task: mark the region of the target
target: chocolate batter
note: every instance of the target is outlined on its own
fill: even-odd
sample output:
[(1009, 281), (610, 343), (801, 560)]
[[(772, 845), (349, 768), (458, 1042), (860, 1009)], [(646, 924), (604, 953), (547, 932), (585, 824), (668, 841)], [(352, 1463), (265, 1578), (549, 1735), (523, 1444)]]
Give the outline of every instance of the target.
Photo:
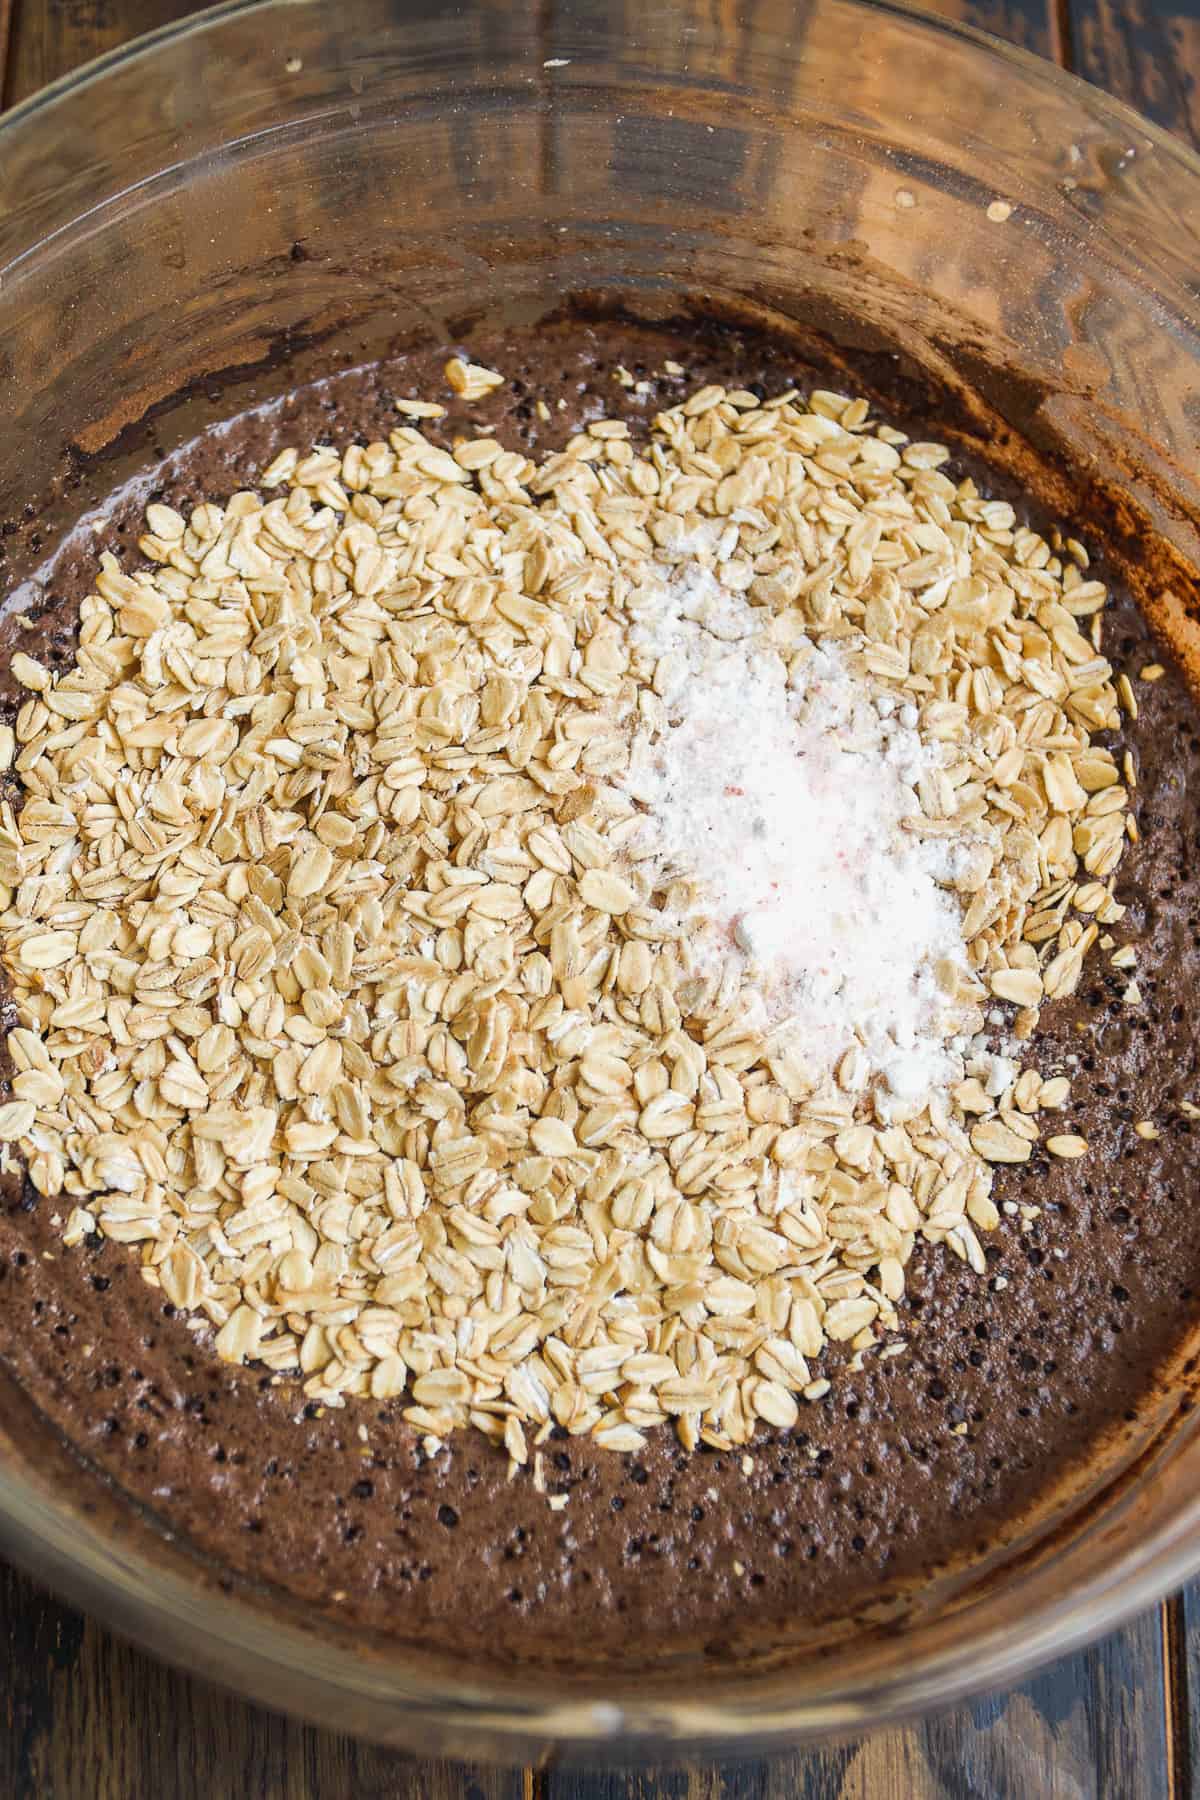
[[(1200, 1283), (1200, 1211), (1194, 1204), (1195, 1141), (1180, 1100), (1199, 1100), (1196, 1001), (1200, 985), (1200, 717), (1172, 668), (1159, 683), (1136, 683), (1142, 715), (1131, 731), (1141, 840), (1122, 861), (1117, 893), (1130, 909), (1113, 936), (1137, 944), (1140, 1006), (1121, 1004), (1128, 977), (1094, 951), (1078, 995), (1044, 1010), (1038, 1067), (1074, 1078), (1065, 1120), (1092, 1145), (1086, 1160), (1000, 1171), (996, 1198), (1041, 1209), (1025, 1230), (1011, 1217), (985, 1243), (989, 1277), (976, 1278), (946, 1250), (920, 1246), (908, 1271), (909, 1354), (852, 1372), (836, 1350), (825, 1359), (834, 1386), (790, 1434), (765, 1433), (748, 1455), (685, 1454), (665, 1430), (636, 1458), (600, 1451), (587, 1439), (552, 1438), (545, 1448), (548, 1492), (570, 1497), (560, 1512), (479, 1435), (462, 1433), (430, 1460), (395, 1406), (355, 1401), (339, 1412), (306, 1405), (296, 1382), (226, 1365), (140, 1278), (135, 1256), (114, 1243), (64, 1250), (54, 1218), (63, 1209), (13, 1180), (0, 1190), (0, 1361), (79, 1456), (110, 1480), (116, 1506), (139, 1502), (166, 1528), (235, 1577), (287, 1592), (321, 1615), (477, 1665), (549, 1663), (591, 1670), (641, 1657), (661, 1671), (678, 1658), (771, 1655), (917, 1589), (947, 1568), (981, 1563), (1145, 1429), (1160, 1372), (1195, 1324)], [(774, 394), (789, 386), (846, 384), (751, 333), (564, 324), (521, 336), (471, 338), (464, 353), (509, 375), (510, 385), (465, 411), (444, 386), (445, 345), (332, 378), (199, 439), (162, 463), (147, 490), (109, 504), (104, 530), (62, 547), (30, 628), (2, 625), (3, 660), (18, 645), (60, 667), (71, 657), (73, 621), (100, 547), (131, 552), (147, 498), (184, 508), (248, 485), (281, 445), (386, 436), (398, 394), (448, 401), (449, 416), (427, 428), (437, 440), (488, 432), (539, 457), (602, 412), (638, 423), (707, 380)], [(1105, 650), (1120, 671), (1167, 660), (1132, 601), (1118, 595), (1105, 618)], [(902, 404), (891, 416), (926, 437), (942, 436), (937, 416), (906, 418)], [(0, 698), (6, 718), (18, 703), (5, 673)], [(619, 364), (646, 387), (630, 391), (613, 378)], [(1146, 1142), (1132, 1128), (1146, 1118), (1162, 1133)], [(1087, 540), (1090, 520), (1072, 517), (1067, 528)]]

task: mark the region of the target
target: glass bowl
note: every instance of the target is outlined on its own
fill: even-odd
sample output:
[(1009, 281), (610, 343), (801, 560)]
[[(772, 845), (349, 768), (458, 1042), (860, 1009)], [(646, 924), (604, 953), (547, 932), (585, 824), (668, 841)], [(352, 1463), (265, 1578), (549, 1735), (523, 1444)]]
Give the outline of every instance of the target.
[[(431, 332), (453, 340), (473, 321), (535, 319), (574, 295), (608, 299), (651, 319), (688, 302), (885, 354), (934, 385), (947, 432), (1036, 485), (1047, 504), (1085, 506), (1177, 649), (1192, 659), (1200, 458), (1200, 161), (1109, 98), (1030, 56), (900, 7), (859, 0), (769, 0), (721, 9), (563, 0), (532, 8), (495, 0), (350, 0), (336, 8), (290, 0), (238, 0), (117, 52), (17, 108), (0, 127), (0, 515), (19, 522), (7, 541), (6, 587), (36, 574), (37, 557), (84, 509), (97, 480), (113, 487), (245, 397)], [(1152, 1420), (1064, 1492), (1039, 1527), (978, 1568), (915, 1598), (905, 1615), (752, 1674), (715, 1663), (687, 1678), (604, 1680), (465, 1671), (322, 1629), (282, 1596), (232, 1585), (144, 1514), (107, 1507), (102, 1486), (12, 1385), (0, 1392), (0, 1546), (44, 1579), (161, 1653), (267, 1703), (423, 1752), (537, 1760), (553, 1754), (612, 1758), (773, 1745), (874, 1724), (1000, 1683), (1112, 1626), (1200, 1569), (1200, 1458), (1185, 1342)], [(37, 496), (37, 541), (20, 509)]]

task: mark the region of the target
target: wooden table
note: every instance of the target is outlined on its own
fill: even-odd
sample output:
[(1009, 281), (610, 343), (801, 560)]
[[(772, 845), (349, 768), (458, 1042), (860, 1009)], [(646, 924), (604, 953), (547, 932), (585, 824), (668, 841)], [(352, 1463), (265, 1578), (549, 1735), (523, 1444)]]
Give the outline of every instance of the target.
[[(1062, 1660), (1020, 1687), (923, 1723), (854, 1743), (778, 1759), (610, 1776), (547, 1772), (500, 1772), (416, 1761), (279, 1718), (158, 1665), (0, 1564), (0, 1694), (0, 1795), (42, 1800), (342, 1800), (615, 1800), (618, 1795), (712, 1800), (959, 1800), (1157, 1800), (1200, 1792), (1200, 1583), (1090, 1650)], [(1057, 60), (1200, 145), (1200, 0), (935, 0), (933, 11), (965, 19)], [(185, 0), (0, 0), (0, 100), (8, 106), (93, 55), (196, 9)]]

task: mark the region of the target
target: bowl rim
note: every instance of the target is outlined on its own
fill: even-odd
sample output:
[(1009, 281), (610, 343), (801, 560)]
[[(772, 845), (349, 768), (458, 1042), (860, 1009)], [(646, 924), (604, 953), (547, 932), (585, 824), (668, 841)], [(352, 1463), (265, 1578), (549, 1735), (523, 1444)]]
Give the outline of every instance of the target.
[[(698, 1689), (694, 1699), (643, 1696), (635, 1683), (605, 1677), (605, 1701), (554, 1697), (536, 1669), (501, 1696), (450, 1694), (445, 1682), (412, 1678), (384, 1702), (397, 1711), (411, 1705), (430, 1718), (441, 1708), (469, 1741), (473, 1727), (498, 1733), (510, 1759), (535, 1736), (614, 1760), (649, 1754), (680, 1754), (699, 1745), (743, 1752), (882, 1725), (956, 1703), (981, 1690), (1014, 1683), (1051, 1658), (1068, 1654), (1147, 1607), (1200, 1571), (1200, 1497), (1180, 1508), (1164, 1541), (1150, 1541), (1064, 1594), (1047, 1598), (1019, 1623), (1004, 1619), (982, 1629), (969, 1665), (954, 1650), (938, 1649), (916, 1671), (891, 1676), (883, 1696), (847, 1687), (838, 1695), (763, 1704)], [(68, 1514), (40, 1515), (34, 1487), (22, 1478), (0, 1467), (0, 1485), (26, 1490), (25, 1527), (9, 1509), (0, 1510), (0, 1542), (7, 1553), (69, 1597), (77, 1593), (106, 1623), (183, 1667), (190, 1665), (177, 1635), (170, 1631), (169, 1597), (136, 1595), (121, 1581), (117, 1557), (107, 1569), (68, 1542)], [(942, 17), (909, 0), (829, 0), (850, 14), (891, 16), (929, 37), (967, 42), (1024, 81), (1072, 100), (1121, 129), (1136, 131), (1200, 190), (1200, 151), (1105, 90), (1046, 57), (970, 24)], [(0, 115), (0, 157), (7, 142), (60, 104), (176, 44), (204, 38), (245, 17), (288, 14), (313, 0), (223, 0), (105, 51), (31, 94)], [(203, 1676), (261, 1704), (280, 1706), (278, 1677), (300, 1672), (285, 1646), (303, 1644), (300, 1635), (286, 1630), (277, 1659), (251, 1648), (256, 1674), (202, 1665)], [(300, 1700), (294, 1710), (324, 1726), (338, 1728), (339, 1708), (355, 1691), (353, 1658), (340, 1649), (332, 1654), (343, 1678), (325, 1669), (315, 1678), (327, 1697), (321, 1705)], [(206, 1601), (213, 1646), (248, 1654), (236, 1623), (249, 1604), (236, 1592)], [(378, 1724), (362, 1727), (367, 1735), (384, 1735)], [(187, 1585), (173, 1574), (166, 1585)]]
[[(911, 0), (838, 0), (847, 10), (896, 16), (933, 35), (968, 41), (1047, 86), (1069, 96), (1085, 89), (1090, 105), (1146, 135), (1158, 150), (1200, 182), (1200, 147), (1194, 148), (1179, 135), (1156, 123), (1127, 102), (1048, 56), (1008, 41), (979, 26), (942, 16)], [(230, 20), (259, 13), (289, 15), (297, 6), (320, 4), (320, 0), (223, 0), (141, 34), (78, 65), (0, 113), (0, 141), (75, 92), (173, 43), (204, 34)]]

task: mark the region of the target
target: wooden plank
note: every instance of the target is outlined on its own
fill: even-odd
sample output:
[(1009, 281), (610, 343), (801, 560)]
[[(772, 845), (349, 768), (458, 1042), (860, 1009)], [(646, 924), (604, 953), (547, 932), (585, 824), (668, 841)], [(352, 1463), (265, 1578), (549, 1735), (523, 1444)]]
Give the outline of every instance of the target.
[(545, 1778), (545, 1800), (659, 1800), (857, 1800), (960, 1800), (1117, 1800), (1165, 1800), (1168, 1751), (1163, 1693), (1163, 1650), (1158, 1612), (1153, 1611), (1095, 1647), (1062, 1660), (1015, 1689), (931, 1719), (841, 1745), (816, 1747), (774, 1760), (659, 1770), (630, 1777), (558, 1771)]
[(69, 1799), (166, 1792), (182, 1800), (228, 1792), (236, 1770), (238, 1792), (288, 1800), (372, 1794), (386, 1800), (514, 1800), (533, 1791), (543, 1800), (805, 1800), (874, 1800), (898, 1793), (924, 1800), (966, 1793), (988, 1800), (1028, 1793), (1051, 1800), (1120, 1794), (1123, 1800), (1159, 1800), (1166, 1755), (1164, 1720), (1155, 1674), (1160, 1654), (1154, 1615), (1079, 1657), (1066, 1659), (1011, 1694), (849, 1746), (816, 1749), (771, 1761), (618, 1774), (559, 1773), (526, 1782), (512, 1774), (421, 1763), (282, 1720), (159, 1666), (7, 1572), (0, 1576), (0, 1690), (4, 1697), (4, 1729), (0, 1733), (0, 1793)]
[(4, 104), (7, 58), (11, 37), (13, 10), (13, 0), (0, 0), (0, 105)]
[(190, 0), (0, 0), (0, 20), (7, 4), (12, 7), (14, 23), (4, 99), (10, 105), (85, 62), (145, 32), (199, 10)]
[(1121, 98), (1160, 124), (1200, 146), (1200, 0), (1087, 0), (1067, 0), (1075, 71)]
[(1192, 1730), (1198, 1723), (1192, 1696), (1197, 1692), (1191, 1675), (1188, 1652), (1187, 1593), (1180, 1593), (1169, 1598), (1161, 1609), (1164, 1673), (1165, 1722), (1168, 1764), (1168, 1791), (1172, 1796), (1193, 1794), (1199, 1766)]
[[(1200, 0), (1057, 0), (1064, 62), (1077, 73), (1125, 101), (1200, 148)], [(1200, 1776), (1200, 1584), (1195, 1584), (1182, 1595), (1168, 1600), (1160, 1611), (1160, 1636), (1163, 1649), (1163, 1704), (1167, 1778), (1170, 1795), (1191, 1795)]]
[(925, 10), (936, 13), (945, 18), (965, 22), (1039, 54), (1050, 56), (1054, 54), (1056, 28), (1055, 9), (1057, 0), (922, 0)]
[(1175, 1788), (1180, 1795), (1194, 1793), (1200, 1785), (1200, 1581), (1184, 1590), (1174, 1605), (1175, 1642), (1173, 1659), (1178, 1672), (1173, 1689), (1176, 1731), (1176, 1757), (1182, 1768)]
[(920, 1728), (927, 1756), (945, 1791), (952, 1791), (955, 1772), (960, 1770), (965, 1791), (982, 1796), (1045, 1795), (1050, 1800), (1074, 1800), (1077, 1795), (1122, 1796), (1124, 1800), (1163, 1800), (1167, 1762), (1166, 1718), (1163, 1702), (1163, 1656), (1159, 1614), (1155, 1610), (1096, 1646), (1058, 1662), (1007, 1695), (990, 1698)]
[(17, 1800), (129, 1800), (135, 1796), (170, 1796), (172, 1800), (211, 1800), (236, 1795), (265, 1800), (463, 1800), (524, 1800), (521, 1773), (421, 1761), (288, 1721), (162, 1666), (32, 1587), (23, 1577), (0, 1565), (0, 1792)]
[[(1077, 73), (1125, 101), (1200, 148), (1200, 0), (1058, 0), (1064, 26), (1064, 61)], [(1191, 1794), (1200, 1775), (1200, 1583), (1166, 1602), (1160, 1613), (1163, 1666), (1164, 1725), (1170, 1794)]]

